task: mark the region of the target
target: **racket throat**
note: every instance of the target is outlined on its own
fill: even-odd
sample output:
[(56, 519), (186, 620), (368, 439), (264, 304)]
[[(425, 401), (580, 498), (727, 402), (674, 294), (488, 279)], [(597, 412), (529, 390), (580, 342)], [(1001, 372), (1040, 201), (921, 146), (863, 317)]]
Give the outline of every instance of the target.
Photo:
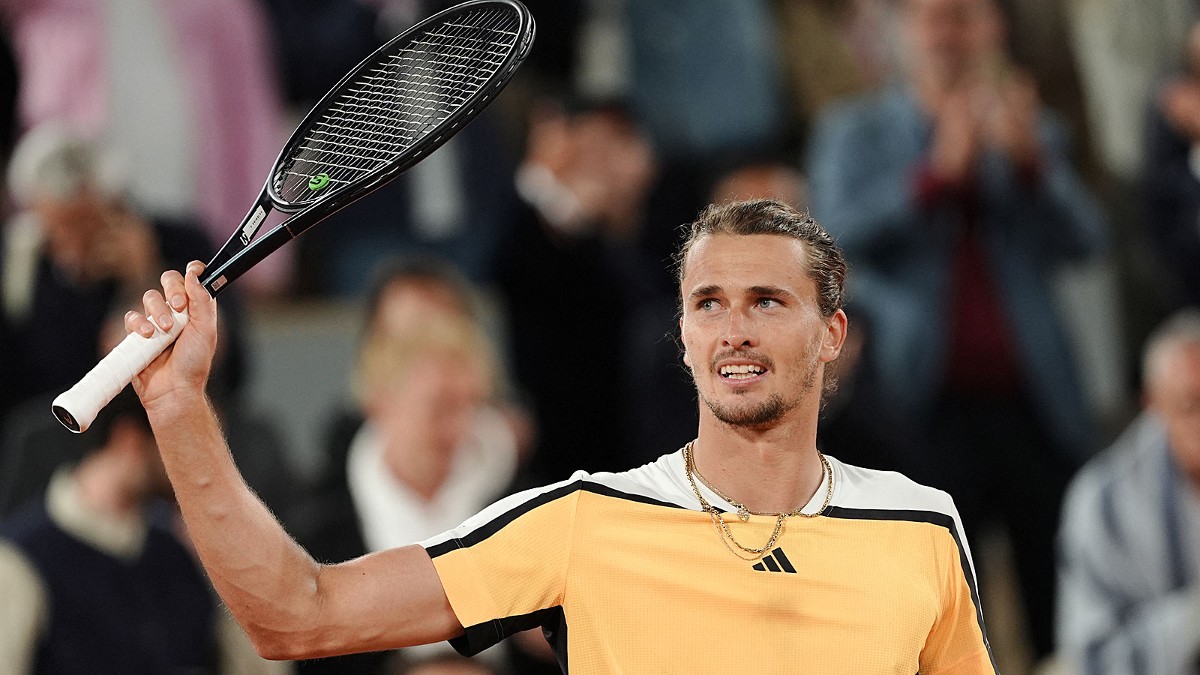
[(278, 225), (260, 237), (253, 246), (240, 251), (224, 262), (206, 270), (206, 275), (200, 280), (203, 286), (214, 298), (228, 284), (242, 275), (268, 255), (281, 247), (295, 237), (291, 229), (284, 225)]

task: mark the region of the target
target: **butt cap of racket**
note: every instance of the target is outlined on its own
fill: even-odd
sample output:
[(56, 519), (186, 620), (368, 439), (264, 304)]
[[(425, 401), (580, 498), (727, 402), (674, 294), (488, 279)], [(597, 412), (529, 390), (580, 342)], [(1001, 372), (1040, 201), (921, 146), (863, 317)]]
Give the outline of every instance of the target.
[(164, 331), (156, 325), (154, 336), (147, 338), (135, 333), (130, 334), (90, 371), (71, 388), (54, 399), (51, 406), (53, 414), (66, 428), (75, 433), (82, 433), (91, 425), (100, 411), (161, 353), (176, 339), (187, 323), (189, 316), (172, 310), (174, 321), (171, 331)]

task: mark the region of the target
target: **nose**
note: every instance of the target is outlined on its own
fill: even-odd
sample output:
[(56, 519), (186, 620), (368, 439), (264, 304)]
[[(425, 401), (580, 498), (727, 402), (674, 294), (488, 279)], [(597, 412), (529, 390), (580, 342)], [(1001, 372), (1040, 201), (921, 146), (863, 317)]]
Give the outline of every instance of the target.
[(755, 346), (756, 340), (753, 336), (753, 323), (752, 318), (742, 311), (729, 311), (722, 341), (722, 346), (727, 348), (738, 349), (750, 348)]

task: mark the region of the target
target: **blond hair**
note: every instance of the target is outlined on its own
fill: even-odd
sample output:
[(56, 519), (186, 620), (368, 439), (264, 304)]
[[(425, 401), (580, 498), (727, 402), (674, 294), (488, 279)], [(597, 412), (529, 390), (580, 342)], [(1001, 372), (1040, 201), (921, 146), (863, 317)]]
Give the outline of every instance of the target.
[(365, 336), (359, 351), (352, 384), (354, 393), (361, 406), (366, 406), (369, 399), (381, 389), (403, 382), (418, 359), (439, 356), (477, 368), (493, 394), (498, 386), (498, 357), (490, 341), (476, 323), (464, 317), (434, 315), (421, 325), (396, 333), (378, 329)]

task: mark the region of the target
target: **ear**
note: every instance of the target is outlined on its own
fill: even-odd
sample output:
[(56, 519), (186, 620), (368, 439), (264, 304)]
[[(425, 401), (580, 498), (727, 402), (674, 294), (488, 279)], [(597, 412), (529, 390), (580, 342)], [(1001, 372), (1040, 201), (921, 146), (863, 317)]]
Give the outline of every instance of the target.
[(836, 360), (839, 356), (847, 334), (848, 326), (848, 319), (844, 311), (839, 308), (826, 322), (825, 331), (822, 337), (822, 341), (820, 357), (821, 362), (828, 363)]

